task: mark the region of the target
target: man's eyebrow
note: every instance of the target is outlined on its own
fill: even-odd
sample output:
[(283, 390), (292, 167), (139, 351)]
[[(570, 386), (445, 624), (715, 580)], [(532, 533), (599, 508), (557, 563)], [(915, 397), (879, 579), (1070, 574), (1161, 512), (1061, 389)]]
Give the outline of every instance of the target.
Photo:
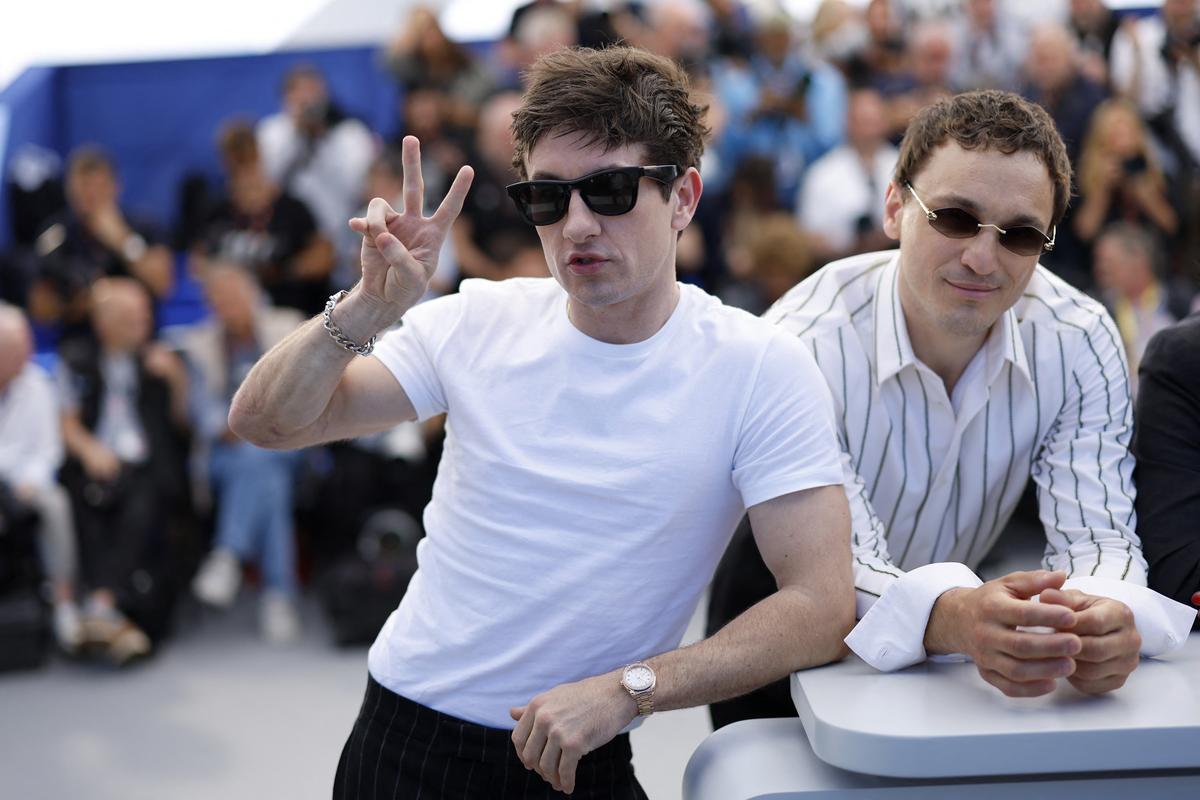
[[(1011, 227), (1028, 226), (1043, 230), (1043, 222), (1031, 213), (1020, 213), (1008, 218), (1003, 222), (982, 219), (982, 212), (978, 204), (970, 199), (953, 193), (940, 196), (944, 199), (934, 201), (935, 205), (931, 204), (930, 208), (936, 210), (936, 207), (946, 208), (952, 205), (968, 211), (985, 223), (990, 222), (1006, 229)], [(1049, 229), (1049, 223), (1045, 223), (1045, 228)]]

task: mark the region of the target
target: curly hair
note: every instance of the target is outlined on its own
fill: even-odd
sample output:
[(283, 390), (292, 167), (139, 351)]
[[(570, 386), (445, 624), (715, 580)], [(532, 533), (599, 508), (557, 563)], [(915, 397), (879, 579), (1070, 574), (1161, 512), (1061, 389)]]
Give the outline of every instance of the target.
[[(705, 108), (693, 102), (686, 72), (672, 60), (632, 47), (611, 47), (602, 49), (566, 48), (542, 56), (525, 74), (527, 87), (521, 107), (513, 114), (514, 150), (513, 165), (518, 174), (527, 178), (525, 161), (538, 141), (545, 135), (581, 134), (585, 143), (611, 150), (627, 145), (644, 145), (648, 164), (698, 168), (708, 130), (704, 122)], [(663, 186), (665, 196), (670, 188)]]
[(1032, 152), (1047, 168), (1054, 190), (1054, 209), (1052, 225), (1061, 222), (1071, 198), (1071, 167), (1064, 144), (1053, 120), (1043, 108), (1013, 93), (996, 90), (982, 90), (963, 93), (923, 107), (910, 123), (904, 135), (894, 175), (897, 185), (911, 182), (930, 158), (933, 151), (950, 140), (967, 150), (994, 150), (1007, 154), (1025, 151)]

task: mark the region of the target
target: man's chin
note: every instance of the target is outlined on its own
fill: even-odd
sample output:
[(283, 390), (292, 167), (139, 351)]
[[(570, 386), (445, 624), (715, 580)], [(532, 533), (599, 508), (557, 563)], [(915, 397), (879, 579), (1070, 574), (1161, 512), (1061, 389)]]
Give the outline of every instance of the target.
[(995, 321), (978, 312), (965, 312), (959, 311), (943, 315), (940, 327), (945, 334), (958, 338), (976, 338), (985, 334), (990, 330)]

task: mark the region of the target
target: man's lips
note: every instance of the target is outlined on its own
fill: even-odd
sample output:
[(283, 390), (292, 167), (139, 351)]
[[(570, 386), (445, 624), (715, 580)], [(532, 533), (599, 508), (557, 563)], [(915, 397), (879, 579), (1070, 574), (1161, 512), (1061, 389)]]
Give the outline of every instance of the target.
[(946, 279), (946, 282), (959, 292), (972, 297), (982, 298), (998, 290), (998, 286)]
[(573, 273), (581, 275), (595, 274), (608, 260), (598, 253), (586, 252), (588, 253), (577, 253), (571, 254), (567, 261), (567, 266)]

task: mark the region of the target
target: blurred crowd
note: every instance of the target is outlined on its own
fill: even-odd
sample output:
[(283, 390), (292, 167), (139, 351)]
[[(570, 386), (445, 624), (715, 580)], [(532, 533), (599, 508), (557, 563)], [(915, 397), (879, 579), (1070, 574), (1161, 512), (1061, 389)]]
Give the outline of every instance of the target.
[[(181, 188), (174, 229), (126, 214), (119, 203), (121, 169), (99, 143), (70, 152), (61, 180), (48, 180), (16, 206), (17, 245), (0, 266), (0, 523), (24, 520), (35, 530), (41, 581), (53, 609), (53, 631), (62, 651), (124, 664), (148, 654), (171, 631), (176, 601), (188, 594), (213, 607), (228, 607), (246, 582), (258, 588), (262, 634), (274, 643), (298, 636), (297, 594), (351, 559), (380, 559), (382, 528), (409, 546), (437, 466), (440, 426), (405, 426), (387, 435), (298, 453), (268, 452), (238, 440), (225, 423), (231, 396), (256, 359), (357, 278), (358, 238), (346, 225), (375, 196), (401, 204), (399, 147), (344, 111), (322, 71), (299, 61), (282, 82), (278, 111), (260, 120), (230, 119), (213, 132), (224, 181), (190, 180)], [(1122, 334), (1133, 372), (1148, 338), (1193, 308), (1200, 280), (1200, 0), (1167, 0), (1147, 13), (1117, 15), (1100, 0), (1024, 3), (995, 0), (825, 0), (804, 23), (766, 4), (725, 0), (610, 3), (602, 13), (584, 3), (535, 0), (516, 10), (501, 41), (465, 46), (446, 37), (434, 12), (418, 7), (380, 55), (400, 90), (399, 131), (420, 137), (428, 207), (432, 209), (464, 162), (475, 167), (475, 182), (441, 258), (431, 292), (453, 293), (461, 279), (548, 275), (536, 232), (522, 221), (504, 191), (515, 179), (509, 117), (519, 102), (523, 69), (543, 53), (565, 46), (626, 42), (670, 56), (687, 67), (713, 133), (702, 164), (704, 191), (696, 221), (679, 241), (678, 276), (756, 314), (826, 261), (894, 245), (882, 231), (883, 194), (893, 174), (899, 140), (916, 110), (941, 96), (972, 88), (1009, 88), (1043, 105), (1059, 126), (1074, 166), (1074, 198), (1043, 264), (1107, 304)], [(185, 324), (163, 324), (186, 284), (202, 286), (205, 313)], [(0, 582), (20, 580), (15, 570), (0, 570)]]

